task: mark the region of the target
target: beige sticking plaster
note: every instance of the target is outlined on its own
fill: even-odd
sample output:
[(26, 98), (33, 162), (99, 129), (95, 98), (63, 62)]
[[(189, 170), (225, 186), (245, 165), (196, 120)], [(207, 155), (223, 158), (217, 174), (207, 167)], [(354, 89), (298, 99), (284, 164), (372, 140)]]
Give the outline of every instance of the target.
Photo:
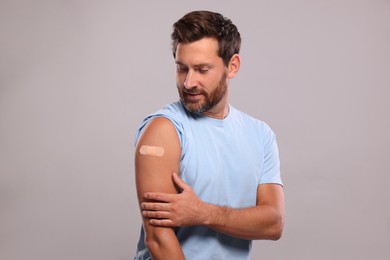
[(145, 155), (149, 155), (154, 156), (161, 157), (163, 156), (165, 151), (163, 147), (156, 146), (142, 145), (139, 150), (140, 154)]

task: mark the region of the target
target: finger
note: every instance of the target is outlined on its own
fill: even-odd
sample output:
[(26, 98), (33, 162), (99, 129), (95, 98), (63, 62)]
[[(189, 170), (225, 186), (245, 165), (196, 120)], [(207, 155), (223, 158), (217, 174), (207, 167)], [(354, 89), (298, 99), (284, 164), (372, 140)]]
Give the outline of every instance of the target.
[(174, 194), (162, 193), (151, 192), (147, 192), (144, 194), (144, 198), (149, 200), (153, 200), (163, 202), (171, 202), (173, 199)]
[(170, 208), (168, 203), (164, 203), (150, 202), (142, 202), (141, 205), (141, 209), (143, 210), (164, 211), (168, 211)]
[(165, 227), (175, 227), (174, 222), (172, 220), (168, 219), (150, 219), (149, 222), (151, 225)]
[(149, 218), (152, 219), (169, 219), (170, 214), (168, 213), (170, 212), (160, 211), (149, 211), (144, 210), (142, 213), (143, 217)]
[(173, 180), (178, 187), (183, 190), (189, 189), (191, 187), (181, 179), (177, 174), (178, 173), (173, 172), (172, 176)]

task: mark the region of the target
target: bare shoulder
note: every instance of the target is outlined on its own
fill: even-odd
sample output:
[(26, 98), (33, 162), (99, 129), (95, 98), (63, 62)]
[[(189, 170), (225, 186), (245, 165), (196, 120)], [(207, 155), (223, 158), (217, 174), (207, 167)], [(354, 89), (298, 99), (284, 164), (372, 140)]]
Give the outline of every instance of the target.
[(150, 144), (160, 144), (169, 143), (176, 140), (177, 139), (178, 142), (178, 138), (176, 130), (172, 123), (168, 118), (162, 117), (157, 117), (153, 119), (145, 126), (145, 128), (137, 144), (138, 145), (141, 143), (150, 142)]

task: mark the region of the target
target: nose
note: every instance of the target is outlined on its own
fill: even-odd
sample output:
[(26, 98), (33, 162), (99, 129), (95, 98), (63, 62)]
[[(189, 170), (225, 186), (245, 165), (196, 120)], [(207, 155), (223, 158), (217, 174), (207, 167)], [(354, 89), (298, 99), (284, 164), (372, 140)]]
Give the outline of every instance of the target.
[(194, 71), (189, 70), (186, 75), (186, 77), (184, 83), (184, 87), (188, 89), (190, 89), (196, 87), (197, 87), (198, 82), (197, 84), (196, 73), (195, 75)]

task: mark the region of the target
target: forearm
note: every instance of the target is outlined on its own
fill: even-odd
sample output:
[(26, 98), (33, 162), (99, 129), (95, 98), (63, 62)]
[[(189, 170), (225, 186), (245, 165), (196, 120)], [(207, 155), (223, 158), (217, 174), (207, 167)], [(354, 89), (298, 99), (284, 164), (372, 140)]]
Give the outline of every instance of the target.
[(236, 209), (219, 206), (207, 203), (200, 200), (192, 190), (191, 187), (184, 182), (175, 174), (173, 174), (173, 180), (183, 191), (179, 194), (155, 193), (151, 192), (145, 193), (144, 197), (155, 202), (143, 202), (141, 205), (143, 216), (149, 219), (149, 224), (154, 226), (169, 227), (179, 227), (199, 225), (206, 226), (220, 232), (236, 237), (249, 240), (260, 239), (265, 239), (276, 240), (280, 238), (283, 230), (284, 222), (284, 200), (283, 189), (281, 185), (268, 184), (260, 185), (258, 187), (256, 202), (256, 206), (246, 208)]
[(283, 213), (273, 207), (265, 205), (248, 208), (238, 209), (229, 208), (205, 203), (203, 209), (202, 217), (202, 222), (201, 224), (220, 232), (239, 238), (252, 240), (259, 239), (263, 239), (276, 240), (280, 238), (282, 233), (284, 222), (284, 218)]

